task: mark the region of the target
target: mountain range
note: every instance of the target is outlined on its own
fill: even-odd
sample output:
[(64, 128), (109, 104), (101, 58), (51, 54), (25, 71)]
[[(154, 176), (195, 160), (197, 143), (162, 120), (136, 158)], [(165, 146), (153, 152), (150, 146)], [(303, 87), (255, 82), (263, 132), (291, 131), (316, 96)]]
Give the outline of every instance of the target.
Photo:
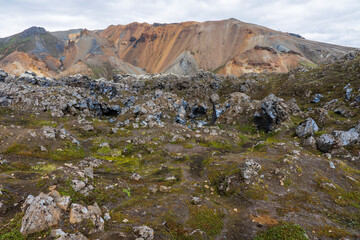
[(96, 77), (106, 77), (111, 78), (114, 73), (131, 74), (160, 73), (172, 73), (180, 75), (192, 75), (201, 69), (227, 75), (239, 75), (250, 72), (286, 72), (299, 66), (314, 67), (322, 63), (334, 61), (355, 48), (340, 46), (307, 40), (297, 34), (281, 32), (264, 27), (239, 21), (235, 19), (201, 22), (189, 22), (166, 24), (131, 23), (127, 25), (112, 25), (103, 30), (72, 29), (67, 31), (49, 32), (41, 27), (32, 27), (22, 32), (12, 36), (0, 39), (0, 68), (14, 75), (19, 75), (29, 69), (39, 75), (58, 78), (79, 73)]

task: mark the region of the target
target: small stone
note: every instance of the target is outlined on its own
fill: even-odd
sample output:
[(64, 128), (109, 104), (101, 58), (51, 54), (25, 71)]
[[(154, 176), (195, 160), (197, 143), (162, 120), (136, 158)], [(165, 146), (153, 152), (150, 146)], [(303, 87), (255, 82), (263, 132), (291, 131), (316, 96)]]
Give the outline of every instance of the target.
[(110, 147), (109, 143), (107, 142), (104, 142), (100, 143), (99, 147), (101, 148), (104, 147)]
[(107, 221), (111, 219), (111, 218), (109, 213), (105, 213), (104, 218), (105, 221)]
[(139, 181), (141, 179), (141, 175), (140, 175), (137, 173), (133, 173), (130, 178), (131, 179), (137, 181)]
[(125, 219), (122, 220), (123, 223), (125, 223), (129, 222), (129, 220), (125, 218)]
[(139, 239), (148, 240), (152, 240), (154, 237), (154, 231), (153, 229), (149, 227), (144, 225), (145, 226), (142, 226), (134, 227), (133, 230), (134, 235)]
[(150, 193), (154, 194), (158, 191), (158, 187), (155, 185), (151, 185), (153, 186), (149, 186), (148, 188), (150, 192)]
[(41, 145), (40, 146), (40, 150), (43, 152), (47, 152), (49, 150), (45, 149), (47, 148)]
[(335, 169), (335, 166), (333, 162), (331, 161), (329, 162), (330, 168)]
[(171, 177), (167, 177), (166, 176), (165, 181), (175, 181), (176, 179), (176, 177), (174, 176), (169, 176)]
[(77, 180), (72, 180), (72, 188), (76, 191), (78, 192), (79, 191), (85, 187), (86, 186), (85, 182)]
[(198, 205), (200, 202), (200, 198), (198, 197), (192, 197), (191, 203), (195, 205)]
[(70, 205), (71, 201), (70, 196), (63, 196), (61, 197), (56, 199), (56, 203), (59, 208), (65, 211), (67, 211), (67, 210)]
[(160, 185), (159, 190), (160, 192), (167, 193), (171, 191), (171, 187), (161, 186)]
[(94, 177), (93, 172), (94, 171), (92, 167), (88, 167), (84, 169), (84, 175), (90, 178), (91, 179), (95, 178)]
[(54, 198), (54, 199), (59, 198), (61, 197), (60, 193), (58, 191), (54, 190), (52, 190), (48, 195)]

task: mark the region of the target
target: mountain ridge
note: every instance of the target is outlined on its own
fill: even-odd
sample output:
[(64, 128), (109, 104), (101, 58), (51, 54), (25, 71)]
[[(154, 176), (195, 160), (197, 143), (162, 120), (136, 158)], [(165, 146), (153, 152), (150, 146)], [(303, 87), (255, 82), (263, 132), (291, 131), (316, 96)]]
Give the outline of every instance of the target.
[[(0, 39), (0, 67), (13, 74), (18, 74), (28, 63), (28, 58), (35, 58), (36, 64), (33, 68), (37, 74), (54, 77), (61, 77), (68, 73), (88, 74), (97, 77), (110, 77), (114, 74), (119, 73), (141, 74), (146, 73), (159, 73), (167, 71), (173, 66), (179, 66), (184, 59), (180, 56), (186, 56), (187, 63), (181, 67), (173, 68), (175, 74), (184, 75), (192, 74), (201, 69), (227, 75), (240, 75), (244, 73), (253, 72), (259, 73), (263, 71), (274, 72), (287, 72), (292, 69), (301, 66), (313, 66), (337, 59), (355, 48), (340, 46), (308, 40), (295, 33), (287, 33), (254, 24), (246, 23), (232, 18), (226, 20), (201, 22), (191, 21), (176, 23), (141, 23), (135, 22), (125, 25), (111, 25), (104, 29), (100, 30), (74, 29), (65, 31), (49, 32), (40, 27), (33, 27), (12, 36)], [(12, 54), (15, 52), (22, 52), (30, 56), (26, 56), (22, 54)], [(196, 66), (195, 70), (186, 68)], [(27, 37), (22, 39), (24, 32)]]

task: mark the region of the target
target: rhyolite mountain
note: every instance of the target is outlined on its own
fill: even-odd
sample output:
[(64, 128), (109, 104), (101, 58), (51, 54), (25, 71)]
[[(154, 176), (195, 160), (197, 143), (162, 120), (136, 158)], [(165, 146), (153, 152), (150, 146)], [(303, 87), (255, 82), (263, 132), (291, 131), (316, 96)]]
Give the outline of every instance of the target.
[(245, 23), (235, 19), (229, 19), (220, 21), (194, 22), (188, 22), (169, 24), (132, 23), (127, 25), (112, 25), (103, 30), (92, 31), (85, 29), (79, 29), (57, 32), (49, 32), (40, 27), (32, 27), (18, 34), (0, 39), (0, 67), (10, 73), (18, 75), (29, 69), (43, 76), (58, 77), (80, 73), (97, 77), (104, 76), (108, 77), (115, 73), (141, 74), (166, 72), (182, 75), (192, 75), (200, 69), (226, 75), (232, 74), (237, 75), (250, 72), (286, 72), (298, 66), (315, 66), (322, 63), (335, 60), (354, 49), (352, 48), (307, 40), (296, 34), (286, 33), (253, 24)]

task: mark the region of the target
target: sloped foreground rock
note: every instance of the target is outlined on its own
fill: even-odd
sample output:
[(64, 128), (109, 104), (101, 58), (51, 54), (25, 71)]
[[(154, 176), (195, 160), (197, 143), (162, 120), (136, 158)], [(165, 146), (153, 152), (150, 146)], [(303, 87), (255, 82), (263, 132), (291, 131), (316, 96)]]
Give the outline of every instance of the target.
[(41, 231), (58, 224), (60, 220), (61, 210), (56, 204), (56, 202), (54, 198), (50, 196), (43, 193), (40, 193), (36, 198), (28, 197), (28, 199), (25, 214), (22, 220), (20, 232), (25, 235)]

